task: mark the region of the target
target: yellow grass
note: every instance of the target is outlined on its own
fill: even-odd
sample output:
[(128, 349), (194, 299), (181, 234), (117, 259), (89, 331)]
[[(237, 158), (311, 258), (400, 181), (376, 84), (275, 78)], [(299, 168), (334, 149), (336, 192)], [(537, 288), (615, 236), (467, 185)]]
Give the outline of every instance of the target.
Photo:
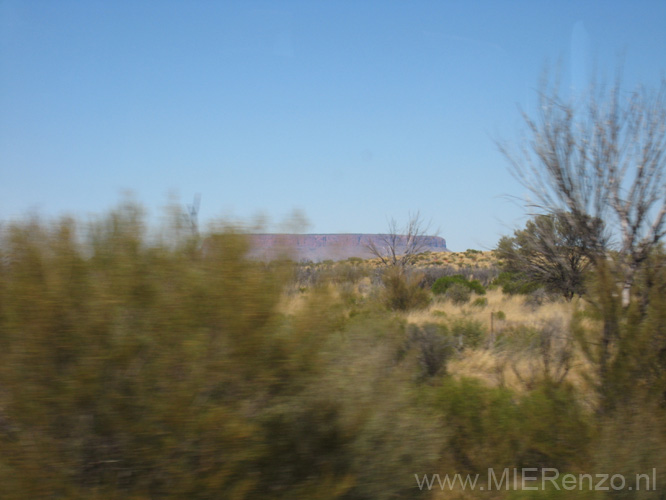
[[(504, 295), (499, 289), (486, 293), (488, 304), (484, 306), (475, 306), (470, 304), (456, 305), (446, 300), (437, 298), (430, 307), (424, 310), (406, 313), (407, 323), (421, 325), (428, 323), (449, 324), (459, 319), (476, 320), (485, 326), (488, 336), (482, 348), (466, 350), (448, 363), (448, 373), (456, 377), (474, 377), (494, 386), (503, 386), (519, 391), (525, 390), (543, 374), (543, 362), (538, 353), (533, 350), (503, 350), (493, 345), (492, 338), (500, 338), (503, 334), (508, 335), (521, 325), (526, 327), (539, 329), (545, 325), (561, 324), (561, 335), (554, 342), (561, 344), (572, 341), (569, 325), (577, 304), (561, 301), (548, 303), (534, 307), (525, 303), (525, 297)], [(590, 393), (586, 376), (591, 374), (592, 367), (574, 343), (572, 364), (565, 380), (581, 389), (580, 393)], [(496, 314), (501, 311), (505, 314), (505, 320), (498, 319)]]
[[(470, 267), (487, 268), (497, 264), (497, 259), (493, 251), (476, 251), (468, 252), (430, 252), (418, 255), (415, 264), (415, 268), (436, 267), (446, 267), (463, 268)], [(380, 267), (383, 265), (379, 259), (370, 259), (365, 262), (372, 267)]]
[[(474, 300), (480, 296), (473, 295), (469, 304), (456, 305), (442, 297), (435, 297), (429, 308), (404, 313), (407, 323), (419, 325), (430, 323), (448, 325), (460, 319), (471, 320), (481, 323), (489, 335), (479, 348), (465, 350), (449, 362), (447, 372), (455, 377), (472, 377), (482, 380), (490, 385), (507, 387), (519, 391), (525, 391), (544, 374), (543, 359), (537, 349), (507, 349), (501, 347), (501, 343), (494, 340), (521, 334), (520, 326), (538, 330), (547, 325), (562, 325), (555, 342), (561, 344), (572, 341), (569, 325), (577, 304), (563, 301), (547, 302), (539, 306), (529, 305), (525, 296), (504, 294), (499, 290), (490, 290), (483, 296), (487, 301), (487, 305), (474, 305)], [(462, 268), (480, 268), (497, 264), (494, 252), (440, 252), (420, 255), (416, 268), (447, 266)], [(572, 364), (564, 379), (580, 389), (579, 394), (593, 394), (589, 386), (590, 377), (594, 375), (593, 367), (574, 343)], [(293, 293), (285, 297), (280, 306), (280, 312), (295, 315), (306, 302), (309, 293)], [(365, 277), (352, 286), (354, 292), (366, 297), (373, 288), (370, 278)], [(376, 258), (365, 262), (370, 268), (380, 264)], [(332, 295), (340, 296), (341, 289), (333, 286)], [(593, 328), (591, 321), (585, 328)]]
[[(407, 322), (415, 324), (421, 324), (429, 322), (444, 322), (459, 318), (472, 319), (482, 322), (490, 331), (491, 323), (491, 313), (493, 313), (493, 326), (495, 331), (500, 331), (508, 325), (518, 323), (528, 326), (534, 327), (556, 316), (570, 318), (573, 310), (571, 303), (559, 302), (548, 303), (535, 308), (525, 304), (525, 297), (504, 295), (500, 290), (491, 290), (484, 296), (489, 303), (485, 306), (477, 306), (473, 305), (474, 298), (479, 297), (474, 295), (469, 304), (458, 305), (439, 297), (435, 299), (430, 307), (424, 310), (411, 312), (406, 315)], [(497, 319), (497, 314), (501, 310), (507, 319), (503, 320)]]

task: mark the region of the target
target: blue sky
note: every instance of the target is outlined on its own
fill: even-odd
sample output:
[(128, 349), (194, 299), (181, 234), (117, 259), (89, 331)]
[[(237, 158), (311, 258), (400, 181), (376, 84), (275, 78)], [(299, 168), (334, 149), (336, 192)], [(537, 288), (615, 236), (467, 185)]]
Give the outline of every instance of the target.
[(521, 126), (519, 109), (533, 110), (539, 78), (547, 64), (561, 63), (562, 80), (568, 89), (583, 89), (593, 71), (611, 76), (622, 59), (626, 86), (657, 86), (666, 72), (666, 2), (662, 1), (237, 1), (151, 2), (131, 1), (0, 1), (0, 220), (35, 212), (49, 217), (65, 213), (85, 218), (113, 207), (128, 190), (156, 216), (174, 193), (184, 204), (201, 194), (201, 223), (224, 216), (247, 221), (260, 214), (276, 227), (296, 208), (310, 220), (309, 232), (382, 232), (389, 217), (405, 220), (409, 212), (419, 211), (456, 251), (493, 248), (500, 236), (524, 223), (524, 210), (506, 196), (525, 196), (494, 143), (497, 138), (516, 140)]

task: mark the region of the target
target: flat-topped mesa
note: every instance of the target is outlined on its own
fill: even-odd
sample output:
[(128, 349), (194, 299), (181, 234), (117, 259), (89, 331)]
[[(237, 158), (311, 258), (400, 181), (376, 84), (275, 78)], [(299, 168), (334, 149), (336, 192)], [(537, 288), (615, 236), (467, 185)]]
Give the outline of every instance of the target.
[[(352, 257), (356, 257), (365, 259), (374, 257), (368, 249), (368, 245), (372, 242), (380, 249), (385, 246), (385, 235), (379, 234), (362, 234), (256, 234), (250, 235), (253, 249), (252, 256), (263, 259), (275, 257), (281, 250), (286, 250), (299, 260), (321, 261), (326, 260), (342, 260)], [(419, 236), (422, 244), (421, 252), (431, 251), (436, 252), (448, 251), (445, 239), (437, 236)], [(397, 249), (400, 251), (400, 244)]]

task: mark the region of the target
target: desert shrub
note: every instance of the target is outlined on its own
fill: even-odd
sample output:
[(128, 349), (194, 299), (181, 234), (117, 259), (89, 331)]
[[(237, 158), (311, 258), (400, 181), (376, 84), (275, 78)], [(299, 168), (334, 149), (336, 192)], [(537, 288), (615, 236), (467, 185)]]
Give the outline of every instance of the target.
[(470, 301), (471, 296), (471, 292), (469, 288), (461, 284), (456, 283), (448, 288), (444, 296), (448, 300), (457, 305), (464, 304)]
[(659, 408), (653, 403), (635, 400), (633, 405), (618, 409), (610, 416), (602, 420), (598, 438), (593, 449), (593, 470), (598, 471), (611, 471), (615, 474), (622, 474), (627, 480), (627, 486), (631, 486), (636, 476), (645, 474), (649, 477), (650, 489), (646, 488), (647, 484), (644, 476), (640, 483), (640, 491), (635, 487), (613, 492), (613, 498), (623, 499), (650, 500), (663, 498), (666, 481), (666, 472), (660, 464), (666, 463), (666, 414), (663, 407)]
[(438, 279), (444, 277), (449, 277), (458, 275), (469, 281), (478, 280), (484, 286), (489, 286), (498, 275), (498, 269), (495, 267), (481, 267), (475, 266), (464, 268), (460, 268), (448, 265), (446, 266), (435, 266), (420, 268), (419, 270), (423, 276), (421, 284), (426, 288), (431, 288)]
[(508, 325), (498, 334), (496, 348), (517, 352), (522, 351), (532, 351), (538, 345), (539, 339), (539, 331), (536, 327), (530, 326), (521, 323), (511, 324)]
[(355, 284), (368, 275), (368, 271), (366, 267), (356, 261), (352, 261), (348, 262), (342, 262), (333, 267), (331, 271), (331, 281), (338, 283), (350, 283)]
[(437, 279), (432, 286), (433, 293), (437, 295), (446, 293), (449, 289), (455, 285), (459, 285), (465, 287), (469, 290), (480, 295), (484, 295), (486, 292), (484, 288), (478, 280), (468, 280), (463, 275), (457, 274), (451, 276), (447, 276)]
[(450, 435), (448, 443), (456, 464), (456, 471), (487, 473), (487, 468), (493, 468), (499, 475), (504, 467), (556, 467), (562, 470), (573, 469), (589, 463), (588, 452), (593, 431), (590, 419), (581, 408), (570, 388), (542, 386), (530, 392), (520, 395), (505, 388), (491, 387), (478, 380), (466, 378), (458, 379), (446, 378), (434, 392), (433, 404), (441, 413)]
[(540, 284), (536, 282), (528, 280), (523, 274), (516, 272), (505, 271), (500, 273), (492, 282), (492, 287), (500, 287), (503, 293), (510, 295), (526, 295), (540, 288)]
[(513, 363), (519, 362), (521, 367), (517, 370), (514, 364), (514, 373), (522, 384), (528, 389), (533, 389), (541, 384), (546, 383), (556, 386), (563, 384), (571, 368), (574, 357), (574, 340), (568, 326), (559, 317), (554, 316), (536, 326), (530, 326), (519, 324), (510, 325), (499, 332), (495, 346), (499, 351), (503, 351), (506, 360)]
[(520, 462), (522, 467), (551, 467), (564, 470), (577, 465), (589, 463), (588, 450), (594, 431), (591, 420), (580, 405), (572, 388), (568, 385), (554, 385), (545, 381), (535, 389), (524, 395), (520, 402), (521, 432), (524, 442)]
[[(350, 436), (343, 459), (349, 461), (345, 467), (352, 486), (342, 498), (353, 500), (382, 500), (427, 498), (427, 492), (414, 491), (413, 475), (404, 473), (405, 467), (416, 470), (429, 470), (436, 465), (446, 436), (436, 413), (413, 389), (414, 369), (421, 370), (420, 364), (414, 365), (414, 356), (405, 355), (406, 340), (410, 339), (402, 322), (397, 322), (392, 315), (376, 313), (370, 316), (359, 316), (347, 324), (342, 335), (332, 337), (326, 347), (326, 357), (322, 374), (311, 388), (317, 398), (327, 397), (334, 401), (344, 402), (340, 415), (345, 434)], [(323, 488), (333, 487), (336, 483), (328, 482)], [(315, 480), (321, 481), (321, 475), (314, 475)], [(289, 498), (310, 498), (308, 495)]]
[(520, 410), (513, 393), (507, 389), (488, 387), (478, 380), (467, 378), (458, 379), (446, 378), (435, 391), (433, 405), (440, 411), (449, 435), (448, 447), (455, 463), (453, 469), (457, 472), (486, 473), (488, 468), (500, 468), (514, 466), (521, 450), (521, 427)]
[(415, 348), (418, 352), (418, 358), (422, 371), (422, 377), (432, 377), (436, 375), (446, 373), (446, 362), (455, 352), (453, 339), (450, 337), (447, 326), (431, 323), (420, 326), (416, 325), (409, 325), (407, 330), (408, 338), (408, 348)]
[(455, 269), (449, 266), (445, 267), (435, 266), (430, 266), (428, 267), (420, 268), (419, 271), (422, 275), (421, 284), (422, 287), (431, 289), (436, 280), (442, 277), (452, 275), (456, 273)]
[(248, 239), (234, 227), (223, 225), (200, 238), (190, 235), (164, 244), (148, 238), (140, 207), (127, 203), (82, 231), (74, 221), (66, 219), (50, 225), (34, 221), (10, 224), (0, 236), (0, 482), (3, 498), (234, 498), (240, 499), (309, 498), (314, 500), (414, 498), (413, 478), (398, 472), (408, 464), (421, 470), (433, 465), (441, 446), (436, 423), (413, 398), (402, 364), (397, 363), (394, 337), (404, 341), (403, 327), (385, 312), (378, 318), (364, 314), (348, 320), (343, 305), (322, 286), (309, 290), (296, 314), (279, 313), (285, 287), (292, 284), (293, 265), (283, 262), (268, 264), (248, 259)]
[(485, 289), (477, 279), (474, 279), (469, 281), (467, 286), (475, 293), (479, 295), (485, 295), (486, 291)]
[(460, 285), (467, 287), (468, 280), (459, 274), (443, 277), (436, 280), (432, 287), (432, 290), (434, 294), (438, 295), (446, 293), (449, 288), (456, 284)]
[(329, 272), (321, 266), (311, 263), (301, 264), (295, 267), (294, 274), (294, 279), (297, 287), (306, 289), (310, 287), (319, 286), (327, 281)]
[(478, 297), (473, 301), (472, 305), (476, 307), (482, 308), (487, 306), (488, 302), (487, 298), (483, 297)]
[(406, 270), (398, 266), (393, 266), (383, 270), (381, 277), (383, 286), (383, 300), (386, 306), (392, 310), (404, 311), (408, 310), (425, 308), (430, 302), (430, 296), (427, 290), (422, 289), (419, 284), (421, 278), (419, 274), (410, 270)]
[(467, 348), (475, 348), (480, 346), (482, 341), (485, 337), (487, 332), (483, 324), (479, 321), (471, 319), (460, 318), (451, 322), (450, 327), (450, 334), (454, 339), (458, 347), (462, 349)]

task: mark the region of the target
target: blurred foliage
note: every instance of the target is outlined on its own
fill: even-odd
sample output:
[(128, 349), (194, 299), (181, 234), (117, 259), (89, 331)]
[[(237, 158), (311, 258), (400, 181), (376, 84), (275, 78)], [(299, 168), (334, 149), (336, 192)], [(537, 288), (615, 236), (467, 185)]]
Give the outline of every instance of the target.
[(473, 306), (481, 308), (485, 308), (488, 304), (488, 299), (484, 297), (477, 297), (472, 303)]
[(444, 325), (432, 323), (428, 323), (423, 325), (409, 325), (408, 330), (408, 342), (410, 347), (413, 346), (418, 350), (418, 359), (422, 369), (422, 377), (426, 378), (446, 373), (446, 362), (454, 355), (456, 347), (456, 341), (449, 333), (448, 328)]
[(562, 469), (586, 463), (586, 454), (592, 434), (591, 422), (577, 401), (571, 388), (567, 386), (558, 387), (545, 383), (521, 396), (505, 388), (492, 388), (475, 379), (464, 378), (459, 380), (448, 379), (435, 392), (435, 404), (443, 413), (450, 435), (449, 446), (454, 459), (455, 471), (486, 474), (489, 467), (500, 470), (506, 467), (554, 467)]
[[(84, 229), (68, 218), (51, 225), (35, 220), (8, 225), (2, 233), (0, 276), (0, 478), (2, 498), (318, 498), (415, 498), (411, 476), (396, 474), (396, 467), (426, 467), (436, 455), (437, 434), (431, 425), (411, 402), (407, 383), (404, 391), (394, 391), (397, 348), (389, 355), (379, 333), (359, 325), (348, 331), (341, 304), (323, 287), (311, 292), (297, 314), (286, 316), (278, 311), (285, 285), (293, 280), (293, 266), (287, 261), (268, 264), (247, 259), (248, 241), (236, 227), (222, 224), (203, 238), (184, 229), (177, 218), (161, 239), (148, 236), (141, 208), (129, 202)], [(332, 351), (355, 367), (335, 381), (324, 375), (333, 368)], [(356, 342), (360, 330), (368, 338)], [(350, 363), (352, 353), (359, 361)]]
[[(431, 498), (433, 493), (416, 488), (414, 473), (479, 472), (506, 467), (556, 467), (562, 472), (599, 471), (630, 475), (650, 471), (666, 461), (666, 292), (664, 256), (654, 255), (640, 274), (631, 308), (617, 312), (617, 330), (604, 378), (598, 377), (600, 325), (604, 310), (598, 302), (581, 303), (572, 323), (506, 327), (490, 347), (485, 323), (453, 312), (409, 312), (426, 307), (432, 298), (419, 270), (394, 268), (375, 274), (354, 258), (337, 265), (248, 259), (249, 243), (241, 227), (221, 222), (200, 235), (177, 207), (171, 207), (169, 221), (160, 232), (150, 232), (140, 206), (129, 201), (86, 225), (67, 218), (52, 223), (33, 218), (3, 225), (0, 234), (0, 499), (79, 498), (305, 499), (377, 500)], [(514, 353), (533, 360), (535, 376), (519, 391), (456, 375), (452, 367), (469, 356), (497, 356)], [(565, 376), (576, 355), (593, 368), (575, 389)], [(501, 492), (500, 498), (564, 498), (559, 491)], [(666, 479), (659, 468), (659, 491), (607, 493), (619, 498), (660, 498)], [(595, 396), (606, 395), (607, 411), (597, 412)], [(600, 278), (590, 285), (591, 296), (609, 283)], [(570, 340), (572, 333), (578, 341), (575, 354)]]

